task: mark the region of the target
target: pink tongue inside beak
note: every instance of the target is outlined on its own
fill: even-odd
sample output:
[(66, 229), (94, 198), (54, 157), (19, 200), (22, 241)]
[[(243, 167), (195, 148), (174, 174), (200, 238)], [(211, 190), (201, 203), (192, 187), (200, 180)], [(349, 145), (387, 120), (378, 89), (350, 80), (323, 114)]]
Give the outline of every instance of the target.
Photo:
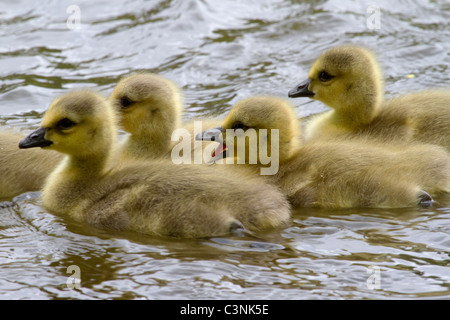
[(225, 144), (226, 143), (222, 143), (222, 145), (221, 143), (213, 153), (212, 156), (215, 157), (216, 157), (216, 154), (221, 154), (227, 150), (227, 148)]

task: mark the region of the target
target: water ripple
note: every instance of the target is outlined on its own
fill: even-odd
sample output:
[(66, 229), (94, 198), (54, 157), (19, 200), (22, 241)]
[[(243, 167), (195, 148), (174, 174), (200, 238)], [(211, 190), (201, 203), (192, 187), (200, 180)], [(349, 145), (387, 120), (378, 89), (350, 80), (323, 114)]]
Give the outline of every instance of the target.
[[(314, 59), (330, 46), (343, 43), (358, 43), (374, 48), (384, 68), (388, 95), (435, 86), (447, 86), (449, 81), (450, 9), (447, 1), (408, 0), (394, 3), (384, 0), (376, 1), (381, 13), (380, 30), (367, 28), (368, 8), (374, 1), (345, 2), (339, 1), (256, 0), (246, 1), (218, 0), (196, 0), (122, 1), (78, 1), (81, 17), (79, 28), (72, 30), (67, 25), (69, 1), (48, 0), (36, 2), (3, 2), (0, 11), (0, 36), (3, 44), (0, 49), (0, 125), (28, 130), (36, 127), (45, 109), (53, 98), (73, 88), (90, 87), (108, 95), (120, 76), (139, 70), (160, 73), (177, 82), (185, 93), (185, 117), (223, 117), (235, 102), (250, 95), (269, 94), (285, 97), (292, 85), (305, 78)], [(450, 197), (443, 196), (435, 207), (428, 209), (368, 210), (327, 210), (305, 209), (294, 211), (291, 225), (283, 229), (248, 237), (232, 237), (192, 240), (155, 239), (137, 235), (102, 232), (48, 213), (42, 208), (37, 194), (25, 194), (11, 201), (0, 203), (0, 299), (390, 299), (449, 298), (450, 232)], [(316, 101), (296, 100), (298, 116), (304, 117), (328, 109)], [(69, 266), (78, 266), (81, 271), (81, 288), (69, 289)], [(371, 288), (370, 278), (378, 269), (381, 288)]]

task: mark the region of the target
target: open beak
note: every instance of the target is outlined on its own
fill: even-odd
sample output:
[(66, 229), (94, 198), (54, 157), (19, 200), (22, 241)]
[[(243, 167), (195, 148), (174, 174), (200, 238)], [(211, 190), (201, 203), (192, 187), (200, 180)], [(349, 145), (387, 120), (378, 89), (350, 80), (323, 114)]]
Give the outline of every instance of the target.
[(288, 95), (290, 98), (305, 97), (312, 97), (315, 95), (314, 92), (310, 91), (308, 88), (311, 81), (309, 78), (308, 79), (304, 81), (298, 85), (294, 88), (289, 91)]
[(39, 128), (31, 133), (26, 137), (19, 142), (19, 147), (20, 149), (24, 149), (38, 147), (44, 147), (49, 146), (54, 142), (45, 139), (46, 132), (46, 128)]
[(214, 162), (214, 161), (226, 158), (228, 155), (228, 150), (226, 145), (222, 138), (222, 135), (224, 131), (225, 133), (225, 129), (221, 127), (217, 127), (215, 128), (209, 129), (202, 132), (196, 135), (195, 139), (197, 140), (208, 141), (214, 141), (219, 143), (219, 145), (212, 154), (212, 158), (211, 158), (210, 162)]

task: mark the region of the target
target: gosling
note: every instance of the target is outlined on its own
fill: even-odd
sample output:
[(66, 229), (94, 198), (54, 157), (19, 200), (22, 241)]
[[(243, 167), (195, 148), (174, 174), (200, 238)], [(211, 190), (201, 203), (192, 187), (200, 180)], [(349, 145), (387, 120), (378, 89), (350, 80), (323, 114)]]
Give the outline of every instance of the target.
[(339, 46), (330, 49), (316, 59), (309, 72), (308, 79), (291, 90), (288, 95), (292, 98), (307, 97), (320, 101), (333, 109), (312, 118), (305, 130), (305, 138), (310, 139), (347, 134), (348, 138), (365, 136), (383, 142), (395, 141), (428, 143), (440, 145), (450, 151), (450, 91), (446, 89), (427, 90), (388, 100), (384, 100), (384, 90), (381, 70), (374, 54), (366, 48), (355, 46)]

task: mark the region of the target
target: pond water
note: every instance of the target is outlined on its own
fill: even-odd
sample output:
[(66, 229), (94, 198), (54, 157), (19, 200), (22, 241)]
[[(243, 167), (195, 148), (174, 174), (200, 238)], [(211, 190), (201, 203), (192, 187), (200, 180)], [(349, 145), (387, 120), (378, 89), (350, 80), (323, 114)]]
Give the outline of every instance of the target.
[[(185, 96), (185, 119), (225, 115), (235, 102), (252, 95), (267, 94), (286, 97), (290, 88), (307, 75), (309, 67), (317, 55), (333, 45), (351, 43), (367, 45), (376, 51), (385, 71), (387, 96), (426, 88), (448, 86), (450, 78), (450, 3), (444, 0), (366, 1), (224, 0), (24, 1), (0, 1), (0, 126), (27, 130), (36, 128), (43, 113), (53, 98), (74, 88), (92, 87), (108, 96), (120, 76), (138, 70), (159, 73), (175, 81), (183, 88)], [(450, 195), (443, 195), (432, 208), (341, 210), (302, 209), (294, 211), (291, 223), (283, 229), (257, 234), (258, 239), (231, 237), (191, 240), (164, 240), (135, 235), (101, 232), (48, 213), (41, 207), (38, 193), (27, 193), (10, 201), (0, 202), (0, 299), (373, 299), (450, 299)], [(327, 110), (320, 102), (296, 99), (298, 116), (303, 117)], [(74, 280), (78, 274), (82, 277), (77, 289)]]

